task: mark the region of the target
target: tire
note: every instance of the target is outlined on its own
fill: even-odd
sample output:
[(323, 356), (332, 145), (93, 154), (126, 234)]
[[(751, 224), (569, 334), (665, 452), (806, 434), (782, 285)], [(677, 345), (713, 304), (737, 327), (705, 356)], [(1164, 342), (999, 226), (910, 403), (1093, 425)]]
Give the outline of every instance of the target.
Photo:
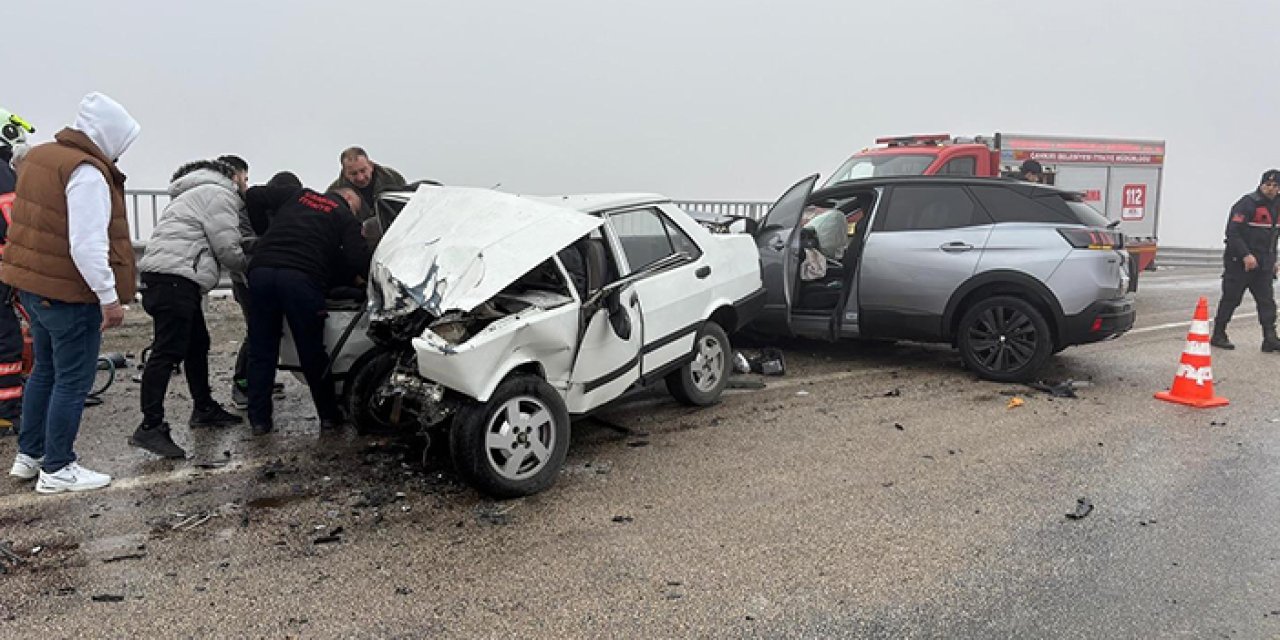
[(684, 404), (695, 406), (707, 406), (718, 402), (728, 381), (732, 364), (732, 349), (725, 331), (715, 322), (707, 321), (697, 334), (694, 344), (693, 359), (665, 378), (666, 385), (671, 395)]
[(382, 349), (377, 349), (364, 356), (353, 365), (351, 378), (344, 386), (342, 404), (348, 418), (358, 433), (365, 435), (388, 435), (402, 432), (399, 427), (390, 423), (389, 416), (372, 405), (370, 401), (373, 394), (380, 385), (384, 383), (396, 367), (396, 353)]
[(1009, 296), (997, 296), (980, 300), (966, 311), (959, 324), (957, 345), (967, 367), (985, 379), (1001, 382), (1021, 382), (1031, 380), (1046, 363), (1053, 352), (1054, 344), (1048, 324), (1039, 310), (1023, 299)]
[(450, 455), (460, 475), (481, 492), (500, 499), (528, 496), (543, 491), (554, 483), (566, 457), (570, 439), (570, 421), (566, 406), (558, 393), (542, 379), (531, 375), (516, 375), (502, 382), (487, 402), (471, 402), (461, 407), (454, 417), (449, 435)]

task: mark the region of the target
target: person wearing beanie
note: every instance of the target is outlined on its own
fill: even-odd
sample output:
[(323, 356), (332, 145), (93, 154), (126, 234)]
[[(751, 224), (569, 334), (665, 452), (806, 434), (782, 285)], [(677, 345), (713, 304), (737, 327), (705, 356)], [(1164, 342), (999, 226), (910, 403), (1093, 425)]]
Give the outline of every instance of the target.
[(209, 335), (203, 313), (203, 297), (218, 284), (223, 268), (232, 273), (243, 272), (246, 266), (239, 228), (239, 212), (243, 205), (241, 182), (236, 181), (240, 168), (219, 160), (202, 160), (184, 164), (174, 173), (169, 186), (170, 199), (153, 230), (140, 263), (143, 309), (153, 318), (154, 328), (151, 354), (142, 373), (140, 401), (143, 420), (127, 442), (165, 458), (185, 458), (186, 452), (173, 441), (165, 415), (164, 401), (172, 373), (179, 362), (185, 364), (185, 377), (193, 405), (188, 428), (221, 427), (242, 423), (241, 418), (224, 410), (212, 397), (208, 371)]
[(31, 148), (23, 161), (0, 273), (0, 280), (17, 290), (30, 319), (34, 364), (26, 384), (17, 455), (9, 474), (23, 480), (37, 479), (35, 490), (43, 494), (86, 491), (108, 486), (112, 476), (80, 466), (74, 448), (85, 403), (95, 375), (103, 331), (120, 326), (124, 318), (123, 302), (131, 302), (136, 293), (136, 268), (123, 191), (125, 177), (115, 164), (140, 135), (141, 127), (122, 105), (96, 91), (83, 97), (74, 124), (56, 133), (54, 141)]
[(260, 235), (249, 266), (251, 313), (249, 325), (248, 416), (254, 435), (263, 435), (273, 431), (272, 383), (275, 377), (284, 322), (288, 323), (303, 373), (313, 399), (322, 430), (333, 430), (344, 421), (336, 399), (324, 342), (325, 295), (338, 273), (367, 273), (371, 256), (354, 213), (363, 202), (354, 189), (341, 187), (322, 194), (302, 187), (294, 178), (288, 185), (251, 187), (246, 193), (246, 205), (255, 231)]
[(1236, 309), (1242, 302), (1244, 293), (1247, 289), (1254, 298), (1263, 335), (1261, 350), (1267, 353), (1280, 353), (1280, 339), (1276, 333), (1277, 309), (1274, 296), (1274, 280), (1278, 270), (1277, 257), (1277, 197), (1280, 193), (1280, 170), (1272, 169), (1263, 173), (1258, 188), (1240, 199), (1231, 209), (1225, 232), (1224, 271), (1222, 278), (1222, 294), (1216, 314), (1211, 341), (1212, 346), (1228, 350), (1236, 348), (1227, 335), (1227, 327)]
[(1044, 171), (1040, 162), (1030, 159), (1023, 162), (1020, 167), (1019, 171), (1021, 179), (1028, 182), (1037, 183), (1044, 183)]

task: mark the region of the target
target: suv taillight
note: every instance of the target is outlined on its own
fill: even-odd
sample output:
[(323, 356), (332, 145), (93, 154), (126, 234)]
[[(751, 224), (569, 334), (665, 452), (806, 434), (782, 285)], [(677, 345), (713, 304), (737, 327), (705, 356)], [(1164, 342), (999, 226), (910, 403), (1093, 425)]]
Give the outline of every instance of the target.
[(1124, 243), (1123, 234), (1115, 231), (1096, 229), (1074, 228), (1059, 228), (1058, 231), (1071, 246), (1077, 249), (1110, 250), (1118, 250), (1123, 249)]

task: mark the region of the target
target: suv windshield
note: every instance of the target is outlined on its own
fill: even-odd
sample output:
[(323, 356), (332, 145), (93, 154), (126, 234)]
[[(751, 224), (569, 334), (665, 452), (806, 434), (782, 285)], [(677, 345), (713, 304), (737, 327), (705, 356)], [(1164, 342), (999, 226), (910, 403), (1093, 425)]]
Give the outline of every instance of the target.
[(933, 154), (914, 154), (882, 155), (857, 155), (852, 157), (839, 167), (825, 185), (831, 185), (844, 181), (869, 177), (922, 175), (937, 157)]

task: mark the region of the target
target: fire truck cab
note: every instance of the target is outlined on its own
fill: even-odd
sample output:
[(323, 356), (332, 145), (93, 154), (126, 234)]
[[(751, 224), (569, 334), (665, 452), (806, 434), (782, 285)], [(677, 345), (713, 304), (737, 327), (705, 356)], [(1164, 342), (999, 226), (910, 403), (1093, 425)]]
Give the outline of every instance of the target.
[(1156, 254), (1158, 213), (1165, 148), (1165, 141), (1090, 138), (996, 133), (992, 136), (954, 137), (949, 134), (910, 135), (878, 138), (875, 145), (853, 155), (832, 174), (825, 185), (866, 177), (902, 175), (965, 175), (998, 178), (1017, 178), (1019, 166), (1026, 160), (1036, 160), (1045, 168), (1045, 183), (1081, 193), (1085, 201), (1107, 217), (1124, 234), (1132, 272), (1132, 286), (1136, 288), (1138, 272), (1151, 268)]

